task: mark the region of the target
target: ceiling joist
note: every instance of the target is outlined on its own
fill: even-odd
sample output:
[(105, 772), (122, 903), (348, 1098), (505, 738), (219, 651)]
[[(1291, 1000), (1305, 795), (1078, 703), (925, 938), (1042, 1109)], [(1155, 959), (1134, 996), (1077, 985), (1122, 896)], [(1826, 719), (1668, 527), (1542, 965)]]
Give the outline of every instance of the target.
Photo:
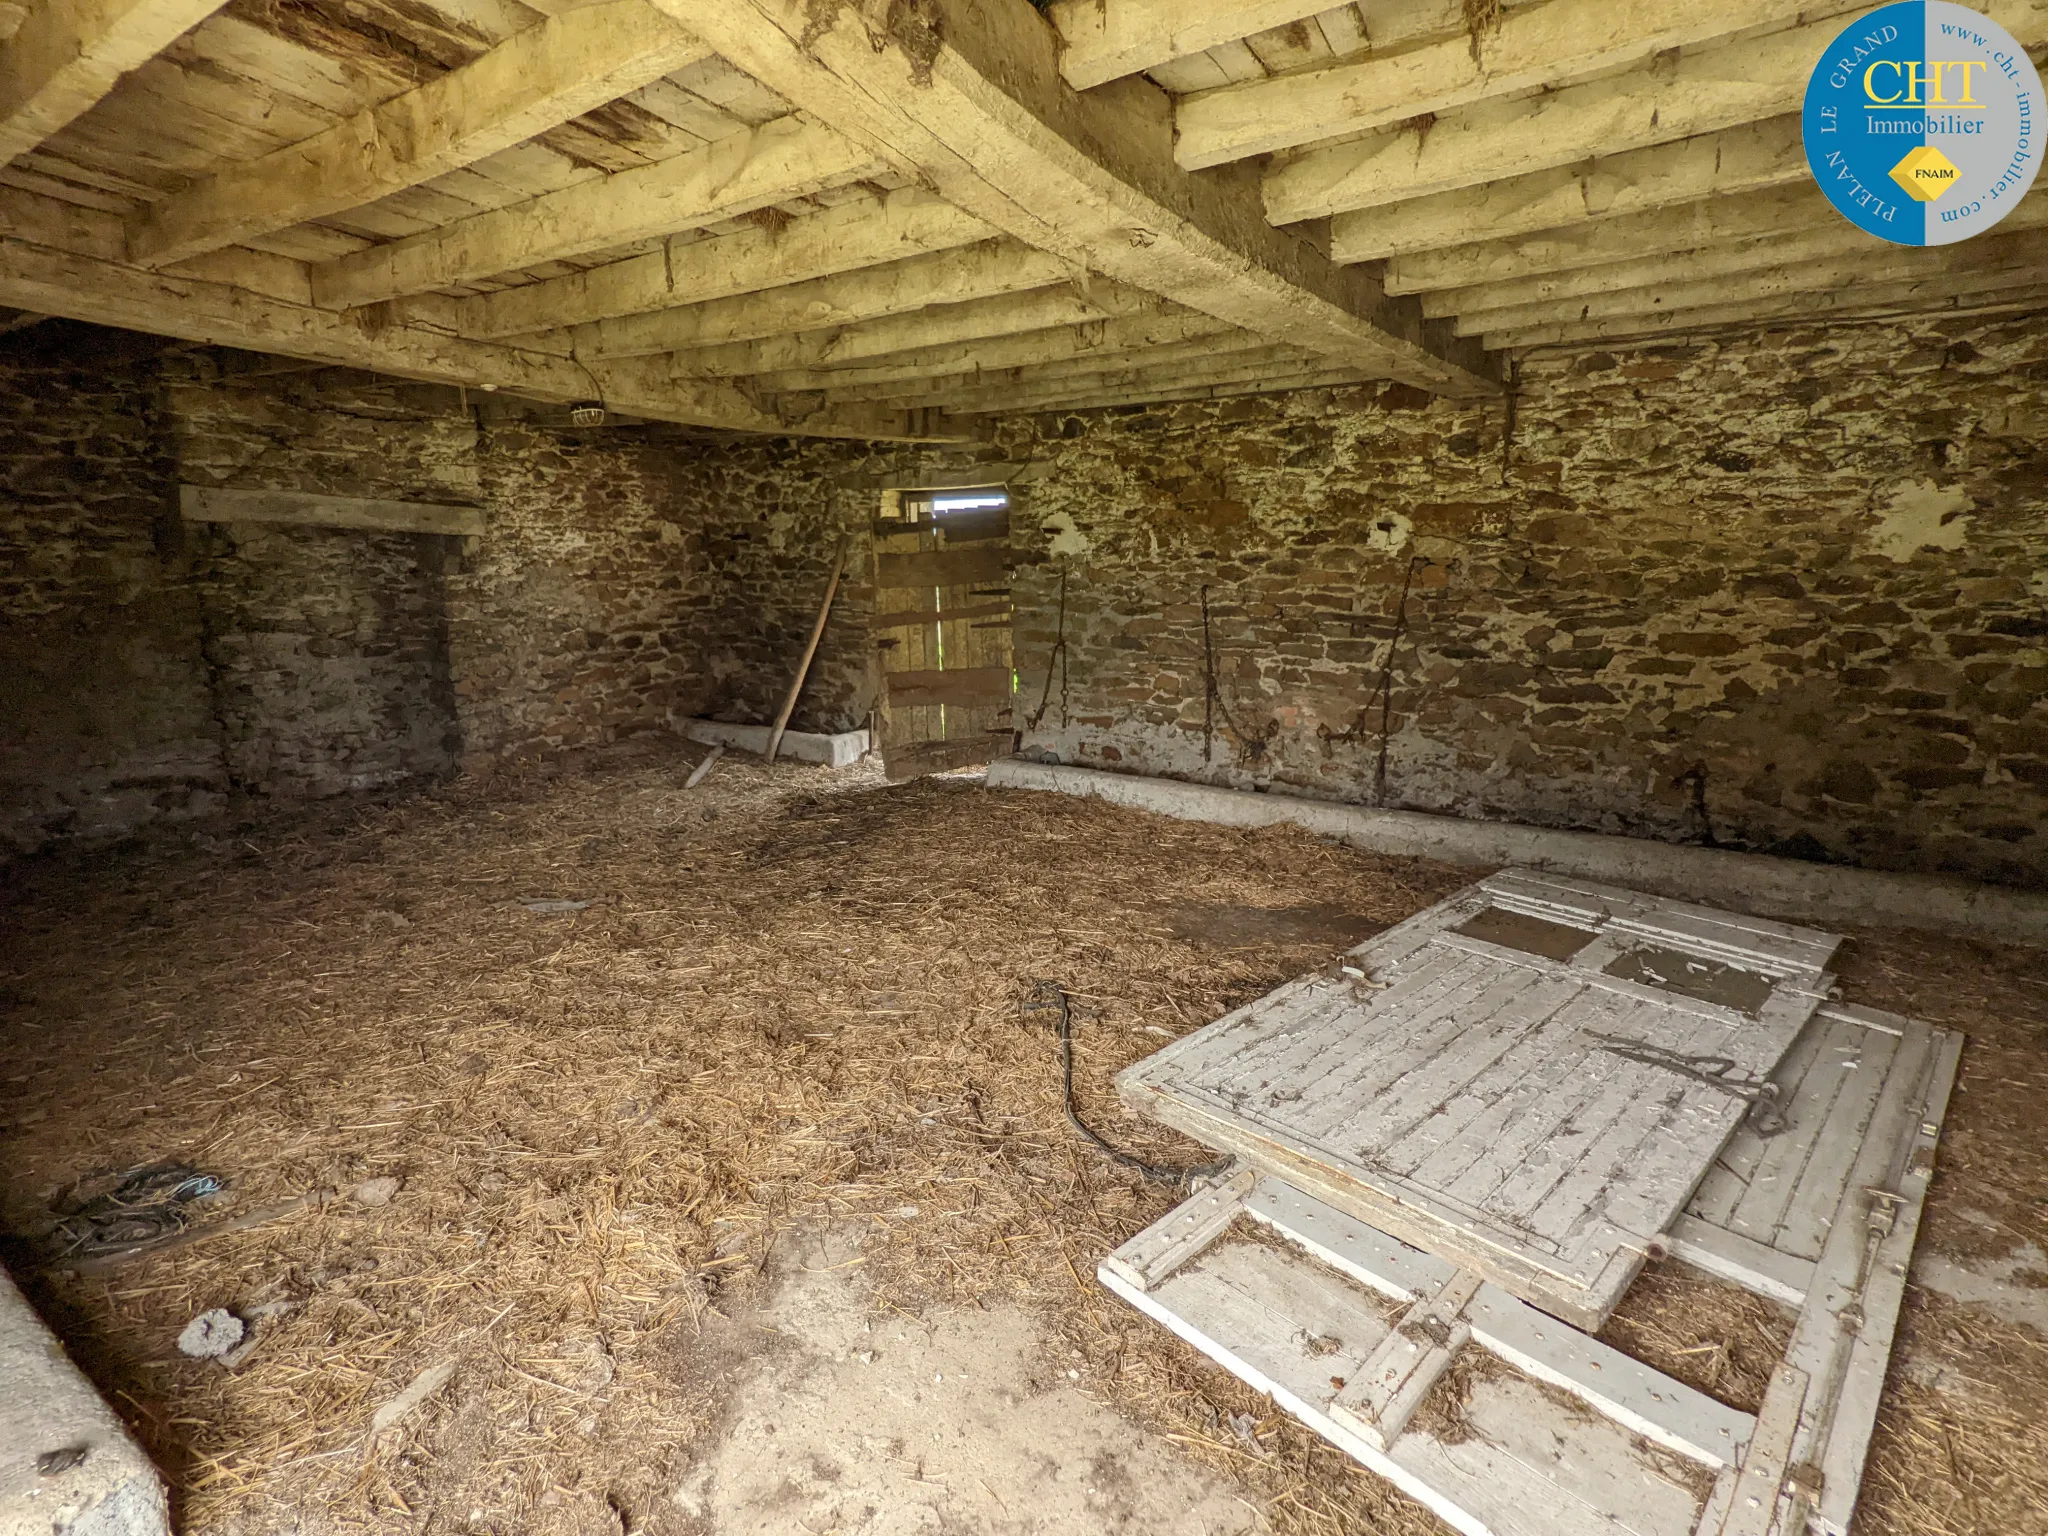
[(641, 0), (605, 0), (518, 33), (469, 63), (308, 138), (253, 161), (226, 168), (140, 215), (129, 231), (130, 259), (157, 266), (358, 207), (482, 160), (709, 56), (709, 49)]
[(141, 66), (222, 7), (226, 0), (31, 0), (20, 26), (0, 48), (0, 164), (6, 164), (52, 137), (108, 95), (123, 75)]
[(903, 34), (877, 33), (854, 7), (821, 9), (805, 0), (660, 0), (726, 58), (805, 110), (895, 161), (960, 207), (1018, 239), (1146, 291), (1333, 359), (1450, 393), (1485, 396), (1497, 388), (1481, 350), (1449, 340), (1411, 305), (1387, 300), (1373, 279), (1336, 268), (1312, 245), (1268, 227), (1249, 188), (1236, 179), (1191, 179), (1172, 162), (1167, 100), (1141, 83), (1080, 97), (1057, 74), (1057, 35), (1029, 5), (977, 5), (951, 0), (889, 11)]
[(463, 332), (481, 337), (510, 336), (719, 299), (827, 277), (973, 243), (994, 235), (989, 226), (918, 187), (908, 187), (794, 219), (776, 218), (750, 229), (709, 239), (667, 240), (662, 249), (566, 276), (463, 299), (458, 323)]
[(873, 177), (887, 170), (886, 160), (822, 125), (792, 115), (737, 133), (688, 153), (472, 216), (424, 234), (365, 249), (314, 269), (315, 300), (338, 309), (429, 291), (718, 222), (817, 191)]
[(1178, 103), (1176, 154), (1180, 164), (1194, 170), (1465, 108), (1488, 99), (1536, 90), (1561, 79), (1645, 63), (1666, 50), (1694, 46), (1827, 10), (1803, 0), (1700, 0), (1678, 7), (1665, 0), (1551, 0), (1505, 13), (1498, 27), (1478, 38), (1469, 36), (1187, 96)]

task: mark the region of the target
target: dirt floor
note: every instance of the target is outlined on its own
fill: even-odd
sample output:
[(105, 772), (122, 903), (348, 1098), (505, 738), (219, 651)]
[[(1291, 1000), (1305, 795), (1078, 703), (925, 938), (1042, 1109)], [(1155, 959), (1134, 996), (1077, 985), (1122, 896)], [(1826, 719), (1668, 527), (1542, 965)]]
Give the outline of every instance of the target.
[[(825, 1533), (1096, 1531), (1440, 1532), (1435, 1521), (1096, 1286), (1094, 1261), (1172, 1204), (1174, 1191), (1101, 1160), (1064, 1122), (1051, 1018), (1026, 1006), (1048, 980), (1076, 996), (1082, 1105), (1114, 1138), (1162, 1164), (1205, 1162), (1203, 1150), (1120, 1112), (1112, 1072), (1469, 881), (1476, 872), (1367, 855), (1288, 829), (1241, 832), (943, 778), (884, 788), (872, 774), (726, 760), (697, 791), (679, 788), (694, 753), (643, 745), (599, 752), (546, 775), (251, 816), (234, 830), (15, 868), (0, 943), (0, 1203), (13, 1271), (167, 1470), (184, 1532)], [(1858, 1524), (1870, 1536), (2048, 1532), (2048, 1168), (2039, 1109), (2048, 1093), (2048, 956), (1918, 935), (1857, 933), (1839, 963), (1847, 997), (1958, 1027), (1970, 1034)], [(226, 1179), (204, 1222), (339, 1192), (247, 1230), (86, 1276), (42, 1270), (39, 1245), (82, 1182), (169, 1157)], [(1751, 1395), (1779, 1318), (1698, 1292), (1698, 1279), (1669, 1268), (1639, 1285), (1616, 1325), (1731, 1402)], [(207, 1307), (271, 1312), (234, 1368), (178, 1353), (178, 1331)], [(372, 1417), (417, 1382), (419, 1405), (376, 1435)], [(350, 1193), (378, 1178), (398, 1183), (381, 1205)]]

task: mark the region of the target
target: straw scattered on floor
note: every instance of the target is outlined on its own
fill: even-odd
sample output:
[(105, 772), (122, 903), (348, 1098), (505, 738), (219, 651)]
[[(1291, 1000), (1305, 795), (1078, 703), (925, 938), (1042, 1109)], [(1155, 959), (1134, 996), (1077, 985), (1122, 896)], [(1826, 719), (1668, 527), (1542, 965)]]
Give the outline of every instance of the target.
[[(1032, 1303), (1094, 1390), (1240, 1483), (1284, 1533), (1434, 1533), (1434, 1520), (1094, 1284), (1095, 1260), (1169, 1207), (1173, 1193), (1098, 1161), (1064, 1124), (1050, 1021), (1021, 1007), (1040, 980), (1057, 980), (1079, 1000), (1079, 1094), (1090, 1117), (1134, 1151), (1165, 1164), (1206, 1162), (1203, 1149), (1121, 1113), (1108, 1082), (1117, 1069), (1463, 885), (1474, 872), (1357, 853), (1290, 828), (1243, 832), (945, 779), (885, 788), (871, 775), (727, 760), (700, 789), (682, 791), (688, 757), (646, 746), (612, 749), (548, 776), (275, 814), (207, 842), (56, 861), (15, 874), (0, 962), (9, 1110), (0, 1137), (0, 1216), (24, 1238), (50, 1225), (50, 1197), (72, 1180), (173, 1156), (229, 1177), (223, 1215), (384, 1176), (402, 1181), (388, 1205), (331, 1199), (299, 1215), (91, 1278), (47, 1276), (34, 1293), (169, 1472), (186, 1532), (460, 1529), (479, 1533), (684, 1530), (667, 1495), (723, 1411), (714, 1314), (739, 1315), (792, 1224), (822, 1218), (862, 1223), (875, 1304), (909, 1311), (1011, 1297)], [(1928, 1423), (1908, 1396), (1886, 1412), (1870, 1531), (1965, 1529), (1912, 1523), (1928, 1505)], [(236, 1370), (179, 1356), (171, 1343), (192, 1315), (214, 1306), (275, 1309)], [(2043, 1491), (2023, 1468), (1997, 1487), (1960, 1485), (1958, 1510), (2007, 1510)], [(376, 1411), (443, 1365), (449, 1378), (373, 1442)], [(2010, 1020), (2021, 964), (2007, 956), (1980, 1002)], [(1746, 1380), (1750, 1356), (1733, 1350), (1716, 1368)], [(1960, 1455), (1997, 1459), (1963, 1424)]]

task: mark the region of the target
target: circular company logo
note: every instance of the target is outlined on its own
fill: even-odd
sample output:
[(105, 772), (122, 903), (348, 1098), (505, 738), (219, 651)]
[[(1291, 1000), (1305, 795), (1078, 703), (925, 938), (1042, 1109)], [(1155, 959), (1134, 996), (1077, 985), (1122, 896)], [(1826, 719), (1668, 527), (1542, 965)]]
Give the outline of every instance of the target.
[(1802, 125), (1807, 159), (1819, 185), (1839, 212), (1871, 234), (1902, 245), (1952, 244), (1991, 229), (2015, 207), (2034, 181), (2048, 125), (2041, 81), (2025, 51), (2006, 30), (1977, 11), (1945, 0), (1909, 0), (1877, 9), (1845, 29), (1828, 48), (1809, 78)]

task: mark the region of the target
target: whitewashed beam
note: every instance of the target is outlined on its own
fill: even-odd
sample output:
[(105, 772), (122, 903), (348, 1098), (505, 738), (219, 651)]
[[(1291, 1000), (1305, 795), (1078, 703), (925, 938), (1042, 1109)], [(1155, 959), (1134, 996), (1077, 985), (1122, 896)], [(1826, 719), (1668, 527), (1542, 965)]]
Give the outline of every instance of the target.
[(519, 32), (469, 63), (308, 138), (248, 162), (229, 166), (138, 215), (128, 234), (131, 260), (158, 266), (357, 207), (481, 160), (709, 56), (710, 49), (641, 0), (608, 0)]
[(1057, 34), (1028, 4), (927, 0), (907, 41), (871, 25), (854, 6), (819, 7), (810, 0), (660, 0), (724, 57), (809, 112), (892, 158), (950, 201), (1019, 239), (1128, 284), (1286, 343), (1434, 390), (1471, 396), (1494, 394), (1493, 366), (1476, 347), (1451, 345), (1410, 305), (1387, 302), (1375, 279), (1335, 268), (1313, 244), (1271, 229), (1260, 215), (1255, 191), (1241, 177), (1189, 177), (1172, 162), (1169, 102), (1142, 81), (1079, 96), (1057, 74)]
[(1061, 36), (1060, 71), (1075, 89), (1086, 89), (1273, 28), (1310, 17), (1329, 7), (1304, 0), (1059, 0), (1048, 11)]
[(1667, 0), (1552, 0), (1506, 13), (1497, 29), (1477, 41), (1466, 37), (1186, 96), (1176, 106), (1176, 156), (1182, 167), (1198, 169), (1396, 124), (1427, 114), (1445, 114), (1485, 100), (1615, 68), (1642, 65), (1667, 49), (1698, 46), (1746, 31), (1828, 12), (1806, 0), (1698, 0), (1676, 7)]
[(957, 373), (1116, 358), (1122, 354), (1153, 350), (1203, 338), (1258, 338), (1207, 316), (1184, 312), (1132, 316), (889, 354), (876, 363), (823, 369), (793, 369), (750, 377), (751, 387), (773, 391), (802, 391), (910, 382)]
[[(912, 423), (904, 415), (885, 412), (810, 413), (801, 419), (788, 419), (721, 381), (668, 377), (625, 362), (582, 366), (564, 357), (469, 339), (400, 323), (366, 327), (351, 316), (211, 278), (150, 272), (92, 253), (119, 249), (122, 233), (118, 217), (70, 207), (55, 216), (35, 207), (51, 200), (10, 189), (0, 190), (0, 262), (0, 305), (199, 342), (226, 345), (426, 381), (493, 389), (549, 401), (587, 400), (595, 392), (621, 411), (653, 419), (742, 430), (872, 438), (916, 438), (957, 435), (944, 423)], [(62, 239), (67, 226), (85, 236), (68, 249), (20, 237), (19, 230)]]
[(816, 213), (708, 239), (666, 241), (662, 249), (567, 276), (462, 299), (457, 328), (477, 337), (509, 336), (751, 293), (972, 243), (992, 236), (992, 228), (919, 187), (906, 187), (877, 198), (863, 198)]
[(1003, 238), (960, 248), (708, 302), (604, 320), (574, 327), (569, 333), (578, 357), (642, 356), (845, 325), (946, 305), (1053, 286), (1079, 276), (1065, 260)]
[(1996, 274), (2022, 270), (2048, 271), (2048, 240), (2036, 229), (1984, 236), (1955, 246), (1923, 248), (1865, 246), (1828, 259), (1811, 259), (1751, 270), (1734, 282), (1711, 278), (1667, 281), (1659, 285), (1462, 312), (1456, 323), (1469, 334), (1519, 331), (1538, 326), (1705, 307), (1738, 300), (1762, 300), (1783, 294), (1840, 288), (1846, 292), (1867, 286), (1926, 280), (1954, 280), (1973, 274)]
[(926, 310), (850, 326), (766, 338), (672, 354), (669, 359), (679, 371), (697, 376), (723, 378), (852, 364), (879, 357), (1121, 317), (1186, 313), (1154, 297), (1100, 282), (1045, 289)]
[(1728, 302), (1671, 312), (1537, 326), (1492, 337), (1493, 345), (1518, 349), (1624, 343), (1645, 345), (1664, 339), (1702, 332), (1751, 331), (1786, 323), (1872, 321), (1928, 322), (1948, 316), (2048, 310), (2048, 284), (2035, 275), (2007, 273), (1874, 285), (1847, 291), (1790, 294), (1748, 302)]
[(1511, 239), (1488, 239), (1400, 256), (1386, 263), (1385, 279), (1390, 291), (1413, 293), (1511, 281), (1678, 252), (1729, 246), (1752, 240), (1848, 227), (1810, 179), (1756, 193), (1719, 197), (1569, 225)]
[[(1517, 100), (1484, 103), (1427, 123), (1300, 152), (1268, 173), (1265, 185), (1268, 214), (1277, 225), (1396, 202), (1573, 164), (1593, 148), (1612, 154), (1726, 129), (1798, 109), (1813, 65), (1843, 25), (1836, 17), (1678, 58), (1650, 72), (1634, 71)], [(2028, 48), (2048, 40), (2048, 7), (2037, 0), (1986, 0), (1984, 9)]]
[(578, 184), (402, 240), (369, 248), (316, 267), (313, 286), (318, 302), (334, 307), (349, 307), (422, 292), (694, 228), (881, 173), (888, 162), (830, 129), (791, 115), (669, 159)]
[(249, 489), (187, 484), (179, 486), (180, 519), (190, 522), (258, 522), (380, 531), (416, 532), (460, 536), (479, 536), (485, 532), (484, 515), (479, 507), (264, 489)]
[(50, 138), (105, 97), (124, 74), (141, 66), (222, 7), (226, 0), (31, 0), (16, 32), (0, 48), (0, 165), (9, 162)]
[(1480, 185), (1332, 218), (1330, 228), (1331, 255), (1340, 262), (1361, 262), (1416, 254), (1471, 242), (1477, 234), (1500, 240), (1545, 231), (1574, 231), (1607, 220), (1725, 195), (1811, 182), (1798, 115), (1786, 115), (1739, 128)]
[[(1898, 264), (1862, 230), (1835, 216), (1828, 223), (1784, 234), (1764, 234), (1718, 246), (1583, 267), (1502, 282), (1431, 291), (1422, 297), (1427, 313), (1447, 316), (1574, 301), (1635, 290), (1659, 290), (1720, 280), (1730, 293), (1771, 281), (1764, 269), (1831, 272), (1860, 271)], [(2018, 205), (1997, 228), (1999, 240), (2048, 226), (2048, 200), (2029, 200)], [(1899, 254), (1907, 271), (1942, 263), (1943, 258), (1932, 252), (1903, 251)], [(2040, 247), (2042, 257), (2048, 261), (2048, 247)]]

